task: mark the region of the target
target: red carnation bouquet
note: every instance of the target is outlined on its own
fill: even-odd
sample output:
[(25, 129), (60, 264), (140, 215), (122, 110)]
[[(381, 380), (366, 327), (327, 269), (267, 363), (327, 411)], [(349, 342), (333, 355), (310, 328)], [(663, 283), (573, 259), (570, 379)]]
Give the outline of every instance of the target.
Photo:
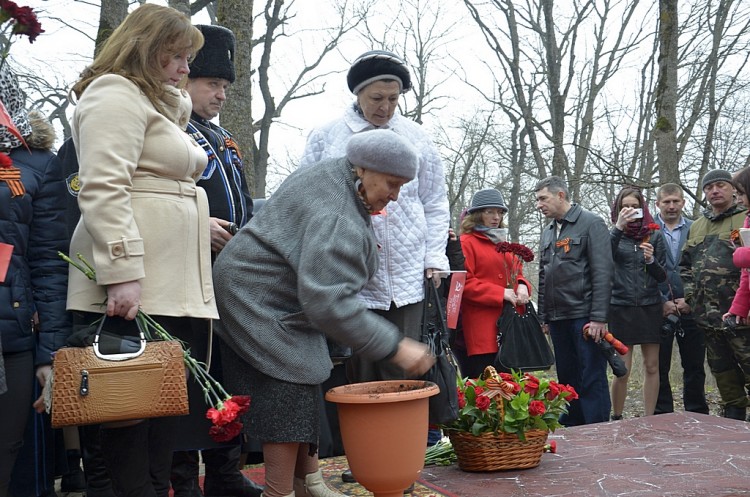
[[(188, 349), (180, 342), (183, 346), (183, 359), (186, 366), (197, 382), (201, 385), (206, 403), (210, 406), (206, 414), (206, 418), (212, 420), (212, 426), (209, 430), (209, 434), (214, 441), (221, 442), (230, 441), (240, 434), (243, 426), (240, 420), (240, 416), (248, 411), (250, 404), (250, 396), (230, 396), (218, 381), (210, 375), (205, 364), (192, 357)], [(146, 313), (139, 309), (136, 317), (149, 340), (156, 338), (163, 340), (177, 340), (166, 331), (163, 327)], [(82, 272), (92, 281), (96, 281), (95, 269), (79, 254), (76, 255), (80, 263), (74, 261), (65, 254), (58, 253), (61, 258)]]
[(511, 268), (507, 268), (507, 263), (504, 259), (504, 262), (506, 273), (509, 277), (507, 281), (511, 283), (511, 288), (515, 288), (517, 283), (518, 276), (521, 272), (523, 262), (531, 262), (534, 258), (534, 252), (523, 244), (507, 242), (501, 242), (496, 245), (496, 251), (502, 253), (511, 253), (517, 256)]

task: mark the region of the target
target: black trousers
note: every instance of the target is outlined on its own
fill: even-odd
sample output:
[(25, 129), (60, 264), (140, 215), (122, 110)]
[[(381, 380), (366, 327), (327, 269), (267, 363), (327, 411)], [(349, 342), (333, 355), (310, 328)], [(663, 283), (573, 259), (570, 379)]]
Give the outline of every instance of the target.
[(696, 325), (695, 320), (689, 317), (680, 317), (680, 324), (684, 332), (684, 336), (672, 334), (662, 334), (659, 355), (659, 365), (660, 385), (655, 414), (674, 412), (673, 397), (669, 376), (671, 365), (674, 341), (677, 342), (683, 374), (683, 401), (685, 411), (710, 414), (705, 395), (705, 383), (706, 375), (704, 366), (706, 355), (705, 335)]
[(8, 390), (0, 396), (0, 497), (7, 497), (11, 475), (17, 455), (23, 444), (24, 433), (29, 413), (29, 408), (33, 401), (33, 387), (35, 381), (33, 351), (3, 354), (5, 371)]

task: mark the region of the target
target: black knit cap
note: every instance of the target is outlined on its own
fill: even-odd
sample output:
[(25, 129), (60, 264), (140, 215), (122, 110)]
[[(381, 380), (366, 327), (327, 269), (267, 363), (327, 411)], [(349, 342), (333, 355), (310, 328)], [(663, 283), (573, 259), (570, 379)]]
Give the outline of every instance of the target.
[(399, 57), (391, 52), (380, 50), (373, 50), (364, 53), (357, 58), (352, 65), (347, 75), (347, 81), (350, 91), (355, 95), (366, 86), (376, 81), (391, 79), (398, 81), (401, 93), (409, 91), (412, 87), (409, 70), (404, 61)]
[(205, 41), (203, 47), (196, 55), (190, 66), (189, 78), (221, 78), (233, 83), (235, 79), (234, 57), (235, 39), (233, 33), (227, 28), (216, 25), (195, 25), (203, 34)]
[(709, 185), (716, 182), (723, 181), (728, 183), (732, 183), (732, 175), (728, 171), (719, 169), (714, 169), (716, 170), (711, 170), (705, 174), (702, 180), (702, 185), (701, 189), (703, 190)]

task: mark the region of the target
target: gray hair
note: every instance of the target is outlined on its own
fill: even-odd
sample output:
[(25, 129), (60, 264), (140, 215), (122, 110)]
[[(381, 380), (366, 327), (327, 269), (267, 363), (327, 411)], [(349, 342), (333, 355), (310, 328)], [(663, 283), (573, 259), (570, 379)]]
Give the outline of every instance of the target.
[(564, 193), (564, 199), (567, 200), (569, 199), (569, 190), (567, 184), (564, 179), (558, 176), (550, 176), (541, 180), (537, 183), (535, 189), (535, 193), (545, 188), (547, 188), (549, 192), (555, 194), (561, 191)]

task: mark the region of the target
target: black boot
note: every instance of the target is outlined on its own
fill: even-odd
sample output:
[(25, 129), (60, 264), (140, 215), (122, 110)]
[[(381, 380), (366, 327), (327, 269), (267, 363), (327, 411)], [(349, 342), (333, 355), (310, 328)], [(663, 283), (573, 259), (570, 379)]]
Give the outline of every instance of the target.
[(100, 433), (101, 445), (104, 449), (102, 455), (106, 463), (107, 470), (112, 480), (112, 486), (118, 496), (123, 497), (157, 497), (150, 473), (149, 454), (149, 429), (148, 420), (132, 426), (115, 428), (101, 428)]
[(746, 420), (746, 408), (742, 407), (730, 406), (725, 406), (723, 412), (723, 417), (731, 419), (742, 420)]
[(170, 478), (172, 488), (174, 492), (174, 497), (202, 497), (203, 495), (199, 486), (199, 459), (198, 450), (192, 451), (177, 451), (173, 454)]
[(102, 450), (100, 442), (100, 425), (87, 425), (79, 427), (79, 432), (82, 450), (82, 457), (86, 482), (86, 497), (116, 497), (113, 489), (111, 480), (107, 471), (105, 461), (101, 452)]
[(67, 471), (62, 475), (61, 482), (61, 492), (70, 492), (81, 493), (86, 490), (86, 481), (81, 466), (81, 452), (78, 450), (67, 450), (66, 453)]
[(208, 497), (260, 497), (263, 487), (247, 478), (240, 472), (239, 465), (241, 450), (239, 444), (238, 446), (203, 450), (202, 454), (205, 466), (204, 495)]

